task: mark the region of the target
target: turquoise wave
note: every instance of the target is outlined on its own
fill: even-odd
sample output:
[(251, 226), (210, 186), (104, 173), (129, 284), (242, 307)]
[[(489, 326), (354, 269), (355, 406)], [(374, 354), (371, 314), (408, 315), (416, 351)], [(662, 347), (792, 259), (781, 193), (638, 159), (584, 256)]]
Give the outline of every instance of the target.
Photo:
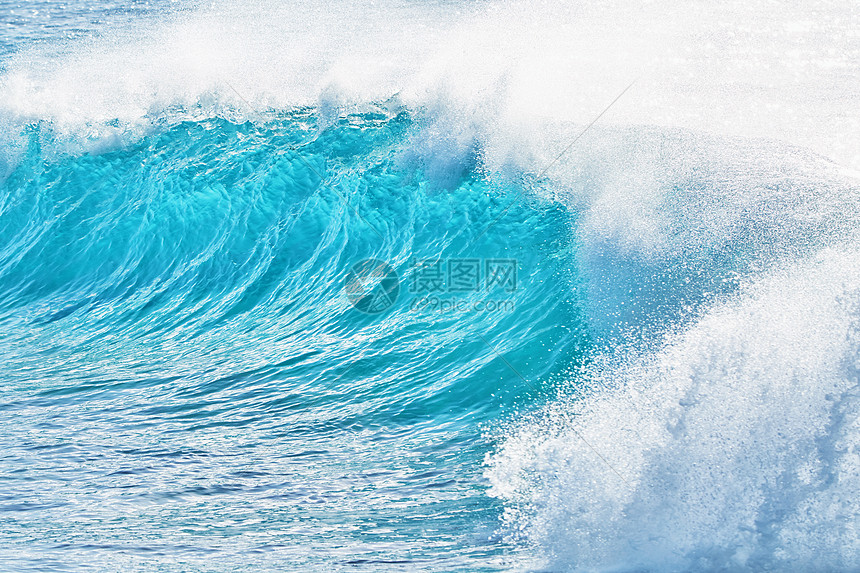
[[(511, 548), (493, 537), (499, 507), (486, 497), (480, 462), (490, 448), (481, 425), (544, 399), (558, 375), (584, 362), (588, 338), (574, 297), (568, 210), (533, 197), (522, 199), (528, 180), (497, 182), (480, 174), (470, 153), (444, 171), (409, 152), (422, 121), (410, 115), (356, 114), (322, 127), (313, 108), (259, 122), (233, 123), (219, 119), (179, 124), (109, 153), (45, 157), (42, 149), (51, 129), (35, 125), (27, 135), (27, 153), (0, 188), (0, 312), (4, 415), (11, 422), (3, 438), (3, 466), (40, 467), (8, 482), (5, 497), (15, 516), (5, 528), (19, 556), (12, 564), (62, 562), (83, 567), (94, 553), (132, 561), (154, 552), (192, 563), (215, 558), (221, 568), (262, 566), (287, 552), (294, 567), (405, 561), (421, 569), (488, 568)], [(456, 262), (514, 262), (518, 283), (495, 289), (420, 290), (415, 261)], [(385, 260), (397, 274), (401, 293), (381, 314), (366, 314), (352, 305), (344, 289), (351, 266), (365, 259)], [(214, 518), (218, 534), (190, 546), (183, 538)], [(135, 531), (136, 545), (121, 542), (120, 531)], [(40, 542), (23, 544), (35, 527)]]
[(746, 0), (694, 6), (662, 1), (595, 6), (557, 2), (366, 1), (60, 2), (0, 2), (0, 571), (856, 571), (860, 558), (860, 430), (860, 185), (856, 168), (856, 9), (838, 0), (821, 9)]

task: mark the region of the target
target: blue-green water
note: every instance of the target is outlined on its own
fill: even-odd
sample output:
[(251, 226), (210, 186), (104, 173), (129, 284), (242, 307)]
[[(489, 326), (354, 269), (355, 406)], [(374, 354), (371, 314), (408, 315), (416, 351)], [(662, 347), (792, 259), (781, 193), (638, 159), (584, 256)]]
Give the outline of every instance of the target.
[[(480, 464), (489, 447), (481, 427), (513, 408), (533, 404), (554, 375), (579, 361), (576, 307), (571, 304), (570, 273), (552, 255), (567, 248), (567, 212), (536, 201), (515, 202), (519, 183), (493, 184), (465, 168), (451, 188), (442, 188), (426, 177), (422, 164), (399, 157), (416, 122), (409, 116), (353, 115), (321, 130), (311, 109), (259, 123), (214, 120), (181, 123), (118, 151), (45, 159), (39, 143), (51, 135), (37, 125), (28, 134), (28, 153), (3, 184), (3, 467), (17, 469), (4, 478), (6, 558), (13, 569), (28, 564), (83, 566), (94, 560), (159, 563), (164, 556), (192, 567), (275, 566), (286, 559), (296, 567), (403, 561), (411, 568), (492, 568), (509, 550), (494, 537), (499, 507), (486, 496)], [(409, 273), (415, 259), (515, 259), (518, 288), (459, 293), (460, 301), (504, 300), (505, 308), (447, 310), (424, 301)], [(392, 308), (377, 316), (354, 309), (342, 291), (349, 266), (367, 257), (388, 261), (402, 277), (403, 291)], [(494, 352), (502, 352), (530, 382), (523, 382)], [(433, 295), (449, 302), (455, 296), (444, 291)], [(511, 203), (504, 220), (489, 225)]]
[[(421, 41), (492, 37), (499, 44), (521, 24), (515, 4), (351, 3), (336, 8), (320, 3), (0, 3), (0, 484), (0, 571), (856, 571), (860, 558), (858, 423), (860, 186), (855, 174), (797, 146), (655, 126), (582, 124), (523, 111), (522, 69), (501, 67), (492, 59), (454, 80), (469, 50), (451, 52), (448, 40), (428, 56)], [(502, 33), (484, 22), (502, 13)]]

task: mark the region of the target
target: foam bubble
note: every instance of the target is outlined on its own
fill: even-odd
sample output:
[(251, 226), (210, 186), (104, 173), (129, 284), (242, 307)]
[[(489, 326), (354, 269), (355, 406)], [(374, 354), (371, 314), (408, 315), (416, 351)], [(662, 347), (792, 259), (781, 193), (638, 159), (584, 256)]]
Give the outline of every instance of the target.
[[(824, 249), (808, 259), (749, 281), (738, 295), (717, 305), (654, 352), (631, 352), (592, 368), (590, 380), (577, 382), (571, 394), (513, 431), (490, 462), (488, 473), (494, 494), (508, 501), (507, 523), (543, 548), (554, 568), (575, 570), (851, 570), (860, 558), (860, 502), (855, 493), (860, 485), (860, 457), (855, 446), (860, 436), (860, 253), (852, 249)], [(580, 383), (593, 390), (579, 392)]]
[(457, 130), (473, 131), (487, 149), (535, 148), (540, 156), (558, 152), (561, 142), (545, 140), (546, 121), (588, 123), (634, 78), (639, 82), (600, 122), (683, 127), (719, 134), (776, 138), (811, 148), (848, 167), (860, 168), (858, 70), (860, 17), (850, 1), (834, 0), (815, 10), (801, 2), (775, 9), (768, 3), (735, 1), (712, 6), (672, 2), (581, 4), (551, 1), (537, 4), (515, 0), (476, 3), (351, 0), (333, 6), (312, 1), (282, 3), (264, 0), (249, 3), (222, 0), (158, 17), (106, 28), (97, 39), (25, 50), (10, 59), (0, 80), (0, 116), (19, 124), (44, 120), (59, 133), (85, 139), (135, 133), (174, 114), (182, 118), (211, 116), (256, 117), (247, 108), (284, 108), (336, 101), (339, 107), (383, 102), (396, 94), (411, 108), (449, 114)]

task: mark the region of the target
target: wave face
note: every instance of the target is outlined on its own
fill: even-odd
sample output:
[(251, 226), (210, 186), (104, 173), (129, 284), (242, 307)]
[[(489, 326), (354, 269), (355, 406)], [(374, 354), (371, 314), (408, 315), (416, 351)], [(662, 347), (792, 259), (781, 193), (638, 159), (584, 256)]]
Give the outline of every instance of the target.
[(860, 192), (857, 102), (858, 14), (850, 3), (834, 2), (814, 12), (798, 3), (775, 13), (766, 3), (577, 6), (566, 3), (350, 2), (222, 3), (54, 4), (7, 9), (0, 60), (0, 472), (3, 482), (0, 564), (4, 570), (411, 571), (854, 571), (860, 561)]
[[(442, 191), (401, 153), (415, 123), (408, 115), (349, 115), (322, 130), (313, 111), (289, 113), (258, 125), (218, 120), (182, 123), (121, 150), (44, 162), (37, 129), (25, 158), (4, 184), (2, 321), (6, 414), (12, 423), (4, 435), (8, 464), (42, 468), (7, 488), (9, 508), (18, 516), (7, 535), (26, 539), (26, 530), (38, 527), (41, 544), (14, 549), (37, 562), (87, 562), (93, 552), (134, 561), (151, 551), (201, 565), (215, 553), (229, 568), (286, 559), (297, 567), (405, 562), (432, 569), (493, 561), (502, 549), (486, 541), (494, 527), (494, 507), (478, 488), (481, 459), (487, 448), (478, 428), (535, 392), (521, 383), (498, 385), (510, 377), (478, 335), (492, 340), (535, 377), (576, 361), (576, 310), (564, 307), (564, 285), (551, 279), (560, 269), (539, 248), (564, 249), (565, 211), (536, 204), (511, 209), (518, 216), (477, 238), (478, 224), (488, 225), (505, 207), (483, 182), (465, 169), (454, 187)], [(404, 292), (396, 307), (381, 315), (359, 313), (344, 295), (344, 280), (353, 264), (366, 257), (387, 261), (406, 278), (411, 258), (453, 257), (477, 237), (471, 256), (514, 258), (536, 284), (503, 300), (513, 308), (446, 309)], [(538, 360), (510, 342), (524, 336), (555, 350), (557, 359)], [(56, 489), (53, 472), (69, 472), (70, 490)], [(153, 537), (130, 544), (123, 530)], [(430, 547), (419, 543), (429, 530), (439, 539)], [(213, 540), (197, 537), (211, 527), (220, 532)], [(536, 245), (519, 243), (526, 227)]]

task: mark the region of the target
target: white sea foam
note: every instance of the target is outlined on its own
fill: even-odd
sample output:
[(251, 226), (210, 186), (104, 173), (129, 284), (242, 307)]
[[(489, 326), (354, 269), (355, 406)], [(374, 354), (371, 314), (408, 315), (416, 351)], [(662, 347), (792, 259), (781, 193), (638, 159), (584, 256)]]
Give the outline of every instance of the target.
[(670, 336), (658, 352), (630, 352), (591, 369), (590, 391), (574, 392), (513, 431), (489, 464), (494, 494), (508, 501), (507, 524), (543, 548), (552, 568), (589, 571), (854, 570), (860, 559), (860, 461), (857, 443), (860, 438), (860, 264), (857, 250), (834, 248), (747, 282), (739, 294), (710, 309), (688, 327)]
[(563, 384), (562, 396), (543, 411), (510, 427), (487, 464), (492, 494), (506, 501), (506, 531), (536, 544), (549, 569), (586, 571), (855, 570), (860, 558), (860, 472), (860, 256), (860, 186), (853, 174), (805, 151), (768, 142), (720, 138), (663, 129), (596, 129), (589, 148), (572, 151), (553, 193), (576, 212), (577, 260), (586, 313), (599, 352), (585, 373)]
[(860, 168), (860, 90), (860, 13), (850, 0), (831, 1), (812, 8), (801, 1), (777, 8), (766, 2), (731, 2), (708, 6), (693, 2), (602, 3), (598, 5), (511, 1), (473, 3), (352, 0), (338, 3), (217, 0), (152, 21), (108, 27), (92, 41), (25, 49), (10, 60), (0, 81), (0, 116), (8, 132), (23, 122), (48, 121), (56, 132), (91, 140), (139, 131), (182, 109), (181, 116), (202, 117), (216, 114), (253, 117), (245, 100), (259, 109), (321, 104), (326, 107), (386, 101), (394, 95), (414, 109), (426, 109), (465, 136), (478, 138), (488, 151), (528, 149), (537, 153), (535, 169), (564, 142), (546, 139), (546, 122), (590, 122), (627, 84), (638, 78), (636, 85), (600, 122), (685, 127), (714, 134), (769, 137), (808, 147), (848, 167)]

